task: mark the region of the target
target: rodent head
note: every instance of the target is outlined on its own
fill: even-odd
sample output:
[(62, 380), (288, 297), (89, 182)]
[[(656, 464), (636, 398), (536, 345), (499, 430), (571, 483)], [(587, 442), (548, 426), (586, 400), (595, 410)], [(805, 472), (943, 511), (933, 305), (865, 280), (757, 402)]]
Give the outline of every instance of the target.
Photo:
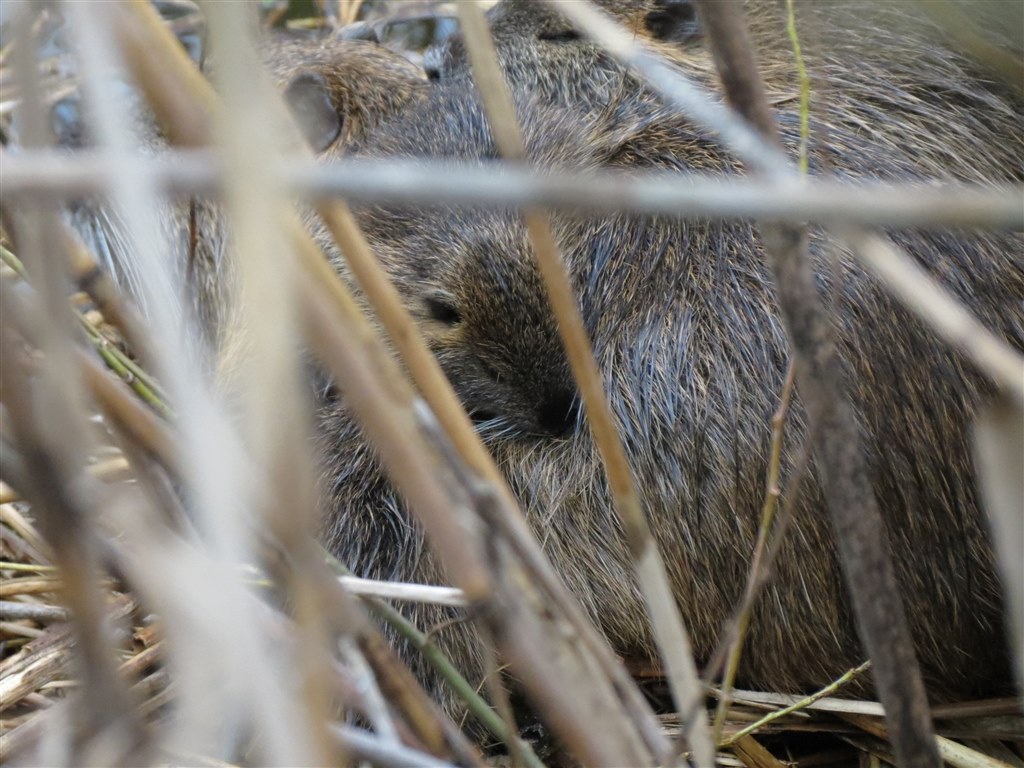
[[(371, 245), (390, 274), (462, 402), (487, 436), (561, 436), (574, 430), (579, 410), (575, 385), (525, 228), (518, 212), (378, 206), (354, 208)], [(474, 89), (440, 84), (402, 120), (385, 124), (353, 152), (363, 156), (446, 159), (485, 164), (498, 155)], [(530, 155), (540, 169), (585, 165), (592, 149), (581, 137), (589, 131), (588, 116), (521, 98), (515, 103)], [(336, 259), (339, 272), (346, 274), (344, 261)]]
[[(560, 14), (535, 0), (503, 0), (488, 11), (487, 20), (499, 57), (506, 69), (520, 69), (527, 65), (523, 57), (531, 59), (530, 70), (539, 62), (544, 63), (579, 60), (584, 69), (587, 61), (605, 58), (599, 48), (583, 37)], [(639, 37), (650, 42), (681, 45), (699, 39), (700, 27), (692, 0), (598, 0), (596, 4), (630, 29)], [(430, 79), (443, 80), (467, 73), (469, 68), (464, 42), (460, 33), (453, 33), (443, 45), (429, 50), (425, 56), (424, 67)]]
[[(406, 304), (468, 413), (483, 434), (493, 437), (545, 436), (558, 438), (575, 430), (579, 411), (577, 391), (524, 226), (516, 214), (460, 212), (440, 230), (430, 225), (401, 238), (400, 247), (418, 254), (413, 274), (408, 274), (408, 256), (396, 276)], [(389, 262), (387, 249), (381, 256)]]

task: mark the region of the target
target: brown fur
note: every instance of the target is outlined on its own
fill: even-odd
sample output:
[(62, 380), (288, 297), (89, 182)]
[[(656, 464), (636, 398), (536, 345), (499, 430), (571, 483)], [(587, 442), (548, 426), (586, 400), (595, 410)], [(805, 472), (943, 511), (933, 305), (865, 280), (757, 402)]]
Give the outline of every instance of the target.
[[(646, 509), (700, 660), (705, 662), (744, 586), (764, 494), (770, 426), (788, 361), (787, 345), (755, 227), (747, 221), (722, 222), (622, 215), (600, 219), (560, 215), (555, 225)], [(572, 590), (621, 655), (655, 659), (648, 623), (594, 445), (566, 407), (568, 434), (540, 429), (540, 404), (563, 403), (572, 386), (521, 222), (514, 212), (410, 210), (375, 206), (360, 210), (361, 222), (402, 292), (530, 519), (534, 531)], [(1010, 684), (999, 591), (967, 444), (973, 417), (988, 391), (983, 378), (896, 303), (854, 260), (816, 231), (811, 248), (833, 318), (926, 681), (932, 697), (992, 695)], [(974, 74), (969, 62), (920, 35), (900, 8), (862, 19), (850, 6), (799, 6), (813, 82), (811, 172), (852, 179), (1014, 181), (1024, 180), (1024, 129), (1020, 102)], [(618, 68), (575, 40), (576, 53), (511, 52), (539, 43), (510, 33), (498, 42), (537, 166), (696, 170), (736, 174), (738, 166), (709, 138), (640, 89), (617, 87), (613, 101), (594, 99), (588, 85), (629, 82)], [(863, 659), (815, 469), (793, 498), (794, 455), (805, 440), (805, 418), (798, 398), (788, 422), (783, 471), (784, 502), (797, 509), (772, 582), (755, 607), (739, 680), (745, 685), (792, 692), (821, 686)], [(362, 576), (437, 583), (445, 578), (400, 500), (396, 498), (341, 403), (328, 397), (321, 408), (327, 543)], [(1019, 233), (897, 232), (891, 236), (997, 333), (1024, 350), (1024, 240)], [(479, 106), (462, 78), (454, 76), (420, 108), (374, 133), (360, 152), (484, 160), (496, 155)], [(788, 146), (795, 147), (799, 123), (790, 55), (775, 4), (758, 3), (752, 25), (779, 108), (778, 120)], [(437, 639), (475, 679), (481, 668), (470, 628), (455, 624)], [(689, 74), (709, 80), (707, 53), (691, 49), (675, 60)], [(449, 612), (419, 607), (415, 616), (425, 627), (441, 621)]]
[[(388, 118), (409, 107), (424, 95), (427, 84), (420, 70), (399, 55), (368, 42), (274, 34), (261, 48), (261, 55), (276, 84), (289, 100), (299, 122), (320, 157), (336, 156)], [(225, 250), (229, 238), (221, 207), (205, 198), (170, 203), (163, 221), (177, 269), (198, 322), (213, 350), (217, 348), (228, 305), (230, 280)], [(126, 290), (141, 297), (138, 287), (144, 277), (137, 274), (131, 257), (123, 241), (123, 228), (110, 209), (87, 200), (72, 208), (72, 224)], [(167, 145), (152, 117), (142, 114), (138, 124), (139, 138), (147, 150), (159, 154)], [(61, 125), (59, 132), (67, 145), (78, 145), (87, 133), (78, 122), (77, 112), (71, 111), (74, 124)]]

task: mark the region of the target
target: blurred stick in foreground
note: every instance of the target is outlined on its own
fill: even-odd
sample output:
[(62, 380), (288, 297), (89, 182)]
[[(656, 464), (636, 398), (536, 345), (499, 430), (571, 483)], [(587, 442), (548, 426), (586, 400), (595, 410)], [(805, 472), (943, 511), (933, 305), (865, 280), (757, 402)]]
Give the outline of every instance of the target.
[[(618, 715), (621, 705), (606, 678), (593, 672), (608, 665), (587, 658), (595, 645), (608, 649), (589, 626), (577, 618), (571, 626), (588, 640), (582, 644), (568, 640), (567, 626), (555, 632), (537, 610), (540, 604), (520, 592), (527, 580), (500, 571), (517, 568), (514, 563), (482, 559), (477, 525), (470, 510), (485, 502), (475, 491), (464, 497), (448, 478), (451, 472), (431, 444), (437, 436), (424, 442), (422, 415), (414, 411), (412, 395), (392, 361), (378, 346), (372, 333), (336, 276), (331, 275), (305, 235), (295, 232), (305, 276), (302, 301), (312, 344), (346, 390), (347, 400), (380, 450), (393, 481), (411, 502), (455, 582), (464, 589), (468, 601), (491, 626), (502, 650), (551, 725), (584, 761), (598, 763), (645, 763), (651, 761), (631, 717), (653, 718), (636, 704), (638, 694), (630, 694), (632, 717)], [(214, 102), (207, 86), (197, 75), (184, 72), (190, 65), (182, 59), (146, 4), (135, 1), (118, 17), (119, 36), (160, 118), (169, 119), (170, 135), (193, 145), (206, 141)], [(161, 108), (172, 101), (183, 107), (189, 104), (181, 84), (199, 96), (192, 117), (174, 124), (174, 114)], [(501, 493), (496, 509), (500, 517), (522, 521)], [(339, 335), (335, 327), (338, 309), (347, 319), (348, 331)], [(153, 66), (154, 49), (166, 54), (159, 68)], [(657, 730), (646, 725), (640, 729), (647, 739)], [(496, 567), (502, 577), (488, 573)], [(626, 688), (636, 688), (626, 677)], [(615, 683), (622, 690), (622, 676)]]

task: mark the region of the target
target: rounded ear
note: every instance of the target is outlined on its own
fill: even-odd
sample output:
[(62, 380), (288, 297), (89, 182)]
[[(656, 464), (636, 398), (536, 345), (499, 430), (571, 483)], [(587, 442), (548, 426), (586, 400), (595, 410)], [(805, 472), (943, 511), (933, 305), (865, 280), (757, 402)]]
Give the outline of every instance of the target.
[(654, 8), (644, 16), (644, 24), (649, 35), (656, 40), (672, 43), (682, 43), (691, 41), (701, 36), (701, 28), (694, 4), (689, 0), (655, 0)]
[(284, 91), (284, 97), (310, 146), (318, 154), (330, 147), (341, 135), (344, 119), (332, 100), (330, 89), (322, 76), (314, 73), (302, 73), (291, 79)]

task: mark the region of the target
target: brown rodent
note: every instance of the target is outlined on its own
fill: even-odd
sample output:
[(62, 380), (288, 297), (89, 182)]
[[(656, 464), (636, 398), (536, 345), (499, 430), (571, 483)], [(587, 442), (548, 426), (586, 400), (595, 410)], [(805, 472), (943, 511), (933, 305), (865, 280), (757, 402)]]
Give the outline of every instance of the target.
[[(579, 35), (570, 24), (544, 4), (530, 0), (503, 0), (487, 11), (487, 19), (501, 65), (512, 87), (567, 101), (607, 100), (640, 87), (639, 83), (624, 73), (601, 48)], [(699, 46), (701, 34), (694, 7), (689, 0), (598, 0), (597, 5), (662, 53), (673, 56)], [(470, 67), (461, 33), (455, 33), (441, 46), (428, 50), (423, 63), (429, 78), (442, 81), (470, 77)]]
[[(646, 510), (701, 663), (707, 660), (745, 584), (764, 495), (771, 425), (790, 355), (754, 224), (623, 215), (599, 218), (558, 215), (555, 226)], [(656, 658), (645, 613), (596, 451), (568, 396), (573, 387), (522, 224), (514, 212), (371, 207), (359, 210), (360, 222), (395, 280), (526, 512), (537, 537), (565, 580), (620, 655), (641, 660)], [(992, 695), (1011, 685), (999, 589), (967, 444), (973, 416), (989, 391), (982, 377), (893, 300), (850, 256), (815, 231), (811, 251), (832, 316), (928, 690), (933, 698)], [(1024, 111), (1012, 95), (976, 76), (966, 60), (919, 35), (899, 8), (864, 17), (849, 6), (798, 6), (814, 88), (811, 112), (810, 172), (848, 179), (1015, 181), (1024, 180)], [(745, 686), (792, 692), (819, 687), (864, 660), (814, 466), (794, 499), (793, 468), (807, 429), (798, 396), (786, 425), (781, 502), (796, 512), (772, 581), (755, 606), (738, 681)], [(640, 91), (621, 90), (613, 103), (524, 96), (531, 88), (512, 82), (532, 157), (539, 166), (698, 170), (734, 175), (739, 168), (712, 139)], [(327, 398), (321, 406), (326, 542), (360, 576), (432, 583), (446, 580), (401, 501), (395, 496), (341, 403)], [(892, 237), (987, 324), (1017, 348), (1024, 348), (1024, 240), (1020, 233), (933, 231), (892, 232)], [(411, 113), (375, 131), (361, 152), (487, 160), (496, 155), (473, 91), (456, 77)], [(796, 89), (782, 20), (771, 2), (754, 6), (753, 26), (774, 94)], [(456, 623), (435, 636), (476, 683), (481, 670), (470, 627)], [(799, 129), (798, 100), (778, 98), (778, 121), (788, 147), (796, 146)], [(579, 66), (545, 57), (547, 72), (523, 75), (533, 83), (586, 74)], [(712, 70), (705, 52), (677, 58), (682, 70), (706, 79)], [(449, 616), (439, 608), (414, 610), (425, 629)]]
[[(378, 124), (405, 109), (423, 96), (428, 85), (421, 70), (403, 57), (370, 42), (324, 37), (298, 37), (277, 33), (262, 43), (260, 52), (264, 63), (282, 92), (311, 148), (321, 157), (336, 157)], [(230, 297), (230, 276), (226, 271), (228, 234), (222, 208), (208, 199), (171, 201), (161, 219), (178, 275), (212, 352), (217, 347)], [(125, 252), (122, 225), (107, 206), (83, 200), (71, 210), (71, 222), (103, 264), (131, 294), (142, 297), (139, 286), (145, 277), (138, 274), (130, 253)], [(65, 147), (73, 148), (89, 141), (76, 104), (62, 101), (53, 110), (56, 133)], [(140, 142), (146, 151), (158, 154), (166, 149), (166, 143), (155, 123), (144, 111), (137, 122)]]
[(401, 112), (424, 95), (427, 84), (422, 70), (403, 57), (372, 42), (341, 39), (337, 37), (299, 38), (281, 35), (273, 37), (263, 53), (264, 63), (274, 76), (314, 151), (320, 154), (336, 154), (352, 143), (362, 138), (378, 124)]

